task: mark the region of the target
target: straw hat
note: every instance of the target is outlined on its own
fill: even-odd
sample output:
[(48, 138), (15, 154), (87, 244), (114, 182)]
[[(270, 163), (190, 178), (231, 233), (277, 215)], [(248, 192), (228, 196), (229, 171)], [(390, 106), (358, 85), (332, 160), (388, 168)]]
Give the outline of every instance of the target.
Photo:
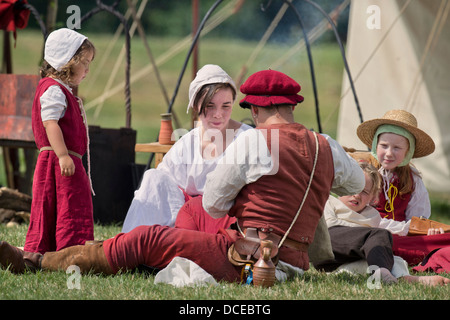
[(403, 128), (409, 131), (415, 138), (415, 151), (412, 158), (417, 158), (426, 156), (434, 152), (435, 146), (433, 139), (426, 133), (420, 129), (418, 127), (416, 118), (410, 113), (404, 110), (392, 110), (385, 113), (385, 114), (382, 118), (365, 121), (357, 127), (357, 134), (361, 141), (371, 149), (375, 133), (380, 125), (387, 124), (395, 125)]

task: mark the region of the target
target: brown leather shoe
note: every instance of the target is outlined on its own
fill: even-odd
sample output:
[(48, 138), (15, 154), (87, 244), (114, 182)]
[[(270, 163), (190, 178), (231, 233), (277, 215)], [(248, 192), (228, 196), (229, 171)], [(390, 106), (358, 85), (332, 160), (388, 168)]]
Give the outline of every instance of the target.
[(27, 270), (32, 271), (40, 270), (41, 268), (41, 261), (43, 257), (43, 255), (39, 253), (35, 252), (28, 252), (24, 251), (23, 254), (23, 259), (25, 266)]
[(80, 245), (65, 248), (59, 251), (53, 252), (46, 252), (40, 261), (40, 267), (44, 270), (50, 270), (54, 271), (61, 270), (67, 270), (68, 267), (72, 265), (77, 265), (80, 269), (82, 273), (92, 272), (96, 274), (101, 273), (108, 275), (115, 273), (109, 264), (103, 249), (103, 243), (101, 242), (96, 244)]
[(13, 273), (23, 273), (25, 269), (25, 265), (23, 257), (23, 251), (11, 245), (4, 241), (0, 241), (0, 266), (6, 270), (9, 266), (9, 270)]

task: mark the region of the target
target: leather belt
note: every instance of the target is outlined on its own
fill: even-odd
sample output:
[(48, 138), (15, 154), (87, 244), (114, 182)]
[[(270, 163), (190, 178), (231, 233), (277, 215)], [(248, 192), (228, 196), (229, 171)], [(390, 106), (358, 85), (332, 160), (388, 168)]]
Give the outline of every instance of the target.
[[(73, 151), (69, 150), (68, 149), (68, 153), (72, 155), (78, 157), (76, 158), (82, 159), (82, 155)], [(39, 152), (46, 151), (53, 151), (53, 148), (49, 146), (44, 147), (40, 148)]]
[[(244, 228), (243, 232), (246, 238), (250, 240), (255, 238), (255, 241), (264, 240), (269, 240), (273, 242), (277, 247), (282, 237), (274, 233), (270, 232), (266, 232), (256, 228)], [(298, 251), (307, 252), (308, 250), (309, 244), (300, 242), (288, 238), (286, 238), (282, 245)]]

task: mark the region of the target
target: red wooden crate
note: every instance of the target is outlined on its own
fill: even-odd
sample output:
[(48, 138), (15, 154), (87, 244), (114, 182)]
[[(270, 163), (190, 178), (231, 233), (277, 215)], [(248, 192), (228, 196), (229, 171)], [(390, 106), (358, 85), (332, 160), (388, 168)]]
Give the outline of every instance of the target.
[(14, 145), (14, 141), (21, 142), (34, 142), (34, 137), (31, 124), (31, 111), (36, 88), (40, 79), (39, 75), (27, 75), (5, 74), (0, 74), (0, 140), (4, 140), (1, 144)]

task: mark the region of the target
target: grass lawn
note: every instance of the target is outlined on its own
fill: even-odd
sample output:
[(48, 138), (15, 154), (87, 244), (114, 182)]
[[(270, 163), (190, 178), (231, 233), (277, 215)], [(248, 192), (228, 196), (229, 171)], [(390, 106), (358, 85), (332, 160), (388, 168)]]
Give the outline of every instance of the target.
[[(64, 272), (40, 272), (15, 275), (0, 269), (0, 299), (15, 299), (28, 300), (43, 299), (70, 300), (99, 299), (114, 300), (118, 299), (131, 300), (147, 299), (166, 300), (311, 300), (449, 300), (449, 288), (431, 288), (418, 284), (399, 283), (393, 286), (385, 286), (381, 289), (368, 289), (367, 275), (353, 276), (347, 274), (329, 275), (310, 270), (301, 277), (285, 283), (278, 283), (269, 290), (235, 284), (221, 283), (217, 286), (198, 287), (177, 289), (169, 285), (154, 285), (154, 275), (129, 272), (113, 276), (84, 275), (80, 281), (81, 289), (69, 289), (67, 284), (71, 275)], [(112, 37), (93, 34), (88, 36), (97, 47), (97, 55), (91, 67), (90, 73), (79, 88), (79, 93), (84, 99), (87, 110), (89, 124), (109, 128), (119, 128), (125, 126), (124, 90), (107, 97), (103, 105), (92, 105), (93, 101), (104, 92), (119, 55), (123, 39), (113, 46), (110, 57), (105, 56)], [(343, 66), (336, 44), (322, 44), (313, 47), (313, 52), (321, 110), (323, 131), (335, 138), (336, 132)], [(148, 72), (132, 83), (132, 128), (136, 130), (138, 142), (154, 142), (159, 126), (159, 114), (166, 112), (167, 105), (154, 73)], [(256, 44), (239, 41), (223, 41), (207, 37), (200, 42), (200, 66), (209, 63), (219, 64), (232, 76), (237, 79)], [(287, 73), (301, 83), (305, 102), (295, 110), (296, 120), (311, 128), (317, 129), (312, 91), (306, 53), (301, 52), (276, 69)], [(180, 39), (149, 38), (149, 42), (160, 69), (161, 75), (170, 99), (186, 53), (187, 48), (168, 58), (168, 52), (178, 43)], [(13, 54), (13, 72), (19, 74), (33, 74), (37, 73), (42, 45), (42, 37), (38, 32), (20, 31)], [(185, 112), (188, 101), (188, 87), (193, 75), (189, 66), (184, 78), (173, 109), (180, 121), (181, 127), (190, 128), (190, 116)], [(248, 66), (247, 78), (253, 72), (271, 67), (271, 61), (276, 61), (289, 46), (271, 44), (266, 46), (253, 64)], [(132, 76), (144, 70), (149, 63), (144, 47), (138, 39), (132, 39)], [(0, 239), (17, 246), (23, 246), (27, 228), (24, 224), (12, 229), (0, 224)], [(448, 199), (438, 199), (433, 204), (437, 212), (433, 217), (450, 224)], [(120, 232), (121, 225), (105, 226), (95, 225), (95, 239), (106, 239)], [(124, 65), (121, 61), (116, 76), (111, 79), (112, 87), (123, 81)], [(249, 116), (248, 112), (239, 108), (236, 103), (233, 113), (234, 119), (241, 120)], [(135, 162), (146, 163), (149, 156), (138, 154)], [(0, 172), (0, 184), (5, 184), (3, 171)], [(0, 170), (4, 167), (0, 156)], [(173, 308), (168, 312), (178, 312)]]
[[(166, 284), (154, 284), (154, 275), (136, 272), (128, 272), (112, 276), (84, 275), (80, 278), (80, 288), (69, 289), (70, 285), (76, 284), (72, 273), (60, 272), (47, 272), (41, 271), (34, 273), (27, 272), (21, 275), (15, 275), (0, 269), (0, 300), (10, 299), (31, 300), (172, 300), (348, 300), (450, 300), (450, 292), (449, 287), (427, 287), (420, 284), (411, 284), (400, 281), (398, 285), (384, 286), (380, 289), (370, 289), (368, 285), (370, 282), (369, 275), (327, 274), (311, 269), (302, 276), (283, 283), (277, 283), (270, 289), (257, 288), (240, 284), (220, 283), (216, 286), (176, 288)], [(9, 229), (4, 225), (0, 225), (0, 239), (17, 246), (23, 246), (27, 229), (27, 225), (23, 224)], [(95, 225), (95, 239), (106, 239), (120, 232), (121, 226), (117, 225), (103, 226)], [(437, 219), (446, 223), (450, 222), (441, 211), (448, 211), (448, 205), (445, 209), (442, 203), (433, 201), (433, 208)]]

